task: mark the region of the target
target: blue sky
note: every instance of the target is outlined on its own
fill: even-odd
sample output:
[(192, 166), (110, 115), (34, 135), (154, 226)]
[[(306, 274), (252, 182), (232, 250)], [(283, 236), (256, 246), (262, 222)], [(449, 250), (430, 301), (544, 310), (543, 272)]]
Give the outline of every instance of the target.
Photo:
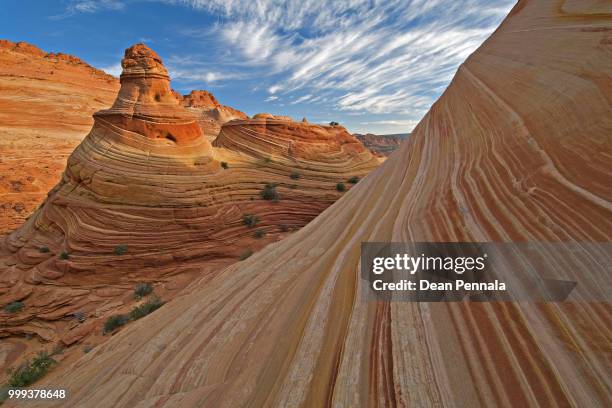
[(185, 94), (194, 89), (207, 89), (214, 93), (220, 101), (252, 115), (259, 112), (289, 115), (298, 120), (305, 116), (312, 122), (338, 121), (354, 132), (405, 133), (410, 131), (448, 84), (460, 63), (492, 33), (514, 4), (513, 0), (161, 0), (1, 0), (0, 38), (34, 43), (44, 50), (73, 54), (95, 66), (117, 75), (120, 71), (119, 63), (124, 49), (136, 42), (145, 42), (161, 56), (171, 75), (173, 88)]

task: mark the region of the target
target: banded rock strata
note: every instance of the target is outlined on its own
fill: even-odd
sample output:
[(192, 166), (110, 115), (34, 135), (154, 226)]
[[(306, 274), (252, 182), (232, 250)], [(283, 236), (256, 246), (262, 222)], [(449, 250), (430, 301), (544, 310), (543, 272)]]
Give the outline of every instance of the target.
[(32, 213), (59, 179), (67, 158), (81, 140), (93, 123), (92, 113), (111, 104), (119, 87), (117, 79), (89, 65), (76, 57), (60, 53), (48, 53), (28, 43), (0, 40), (0, 234), (4, 234), (20, 226), (28, 214)]
[(394, 135), (378, 135), (369, 133), (367, 134), (355, 134), (355, 137), (363, 143), (366, 148), (376, 155), (382, 157), (387, 157), (392, 153), (399, 148), (400, 145), (410, 134)]
[(221, 105), (215, 97), (210, 92), (201, 90), (195, 90), (187, 95), (176, 94), (177, 98), (185, 108), (199, 116), (199, 123), (205, 135), (211, 142), (217, 137), (223, 124), (234, 119), (249, 119), (245, 113), (226, 105)]
[(398, 151), (341, 199), (297, 233), (206, 280), (194, 283), (179, 297), (127, 329), (62, 372), (58, 370), (44, 382), (69, 388), (71, 405), (107, 407), (194, 406), (610, 406), (611, 303), (573, 302), (544, 304), (496, 303), (369, 303), (362, 297), (358, 264), (361, 241), (536, 241), (609, 242), (612, 236), (612, 176), (610, 172), (612, 121), (612, 18), (604, 1), (520, 1), (497, 31), (460, 67), (452, 82)]
[[(333, 130), (285, 120), (281, 133), (253, 135), (249, 152), (228, 144), (214, 149), (200, 128), (198, 116), (180, 104), (171, 89), (168, 75), (158, 55), (141, 43), (126, 50), (122, 64), (121, 87), (113, 106), (94, 114), (94, 123), (88, 135), (70, 156), (62, 179), (39, 208), (21, 228), (8, 235), (0, 250), (0, 304), (21, 300), (25, 305), (24, 311), (14, 314), (0, 313), (0, 337), (11, 336), (15, 349), (23, 347), (19, 335), (32, 335), (48, 344), (72, 345), (87, 338), (94, 342), (101, 341), (101, 323), (112, 314), (129, 310), (134, 304), (131, 294), (135, 283), (142, 281), (155, 283), (157, 293), (167, 301), (196, 277), (211, 276), (222, 267), (235, 262), (248, 251), (255, 251), (303, 226), (342, 195), (335, 186), (353, 176), (362, 177), (379, 164), (378, 160), (344, 130)], [(295, 140), (301, 152), (297, 157), (287, 157), (285, 151), (269, 148), (281, 138), (285, 144)], [(223, 140), (233, 139), (238, 125), (231, 121), (222, 131)], [(266, 200), (260, 194), (267, 184), (273, 184), (278, 200)], [(260, 219), (255, 228), (245, 227), (243, 217), (250, 214)], [(85, 322), (77, 322), (73, 315), (85, 316)]]

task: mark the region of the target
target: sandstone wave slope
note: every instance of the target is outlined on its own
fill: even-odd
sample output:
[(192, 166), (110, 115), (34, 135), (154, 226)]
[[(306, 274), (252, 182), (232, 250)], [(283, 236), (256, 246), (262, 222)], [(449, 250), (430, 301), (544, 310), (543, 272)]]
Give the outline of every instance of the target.
[[(127, 312), (134, 306), (133, 287), (140, 282), (153, 283), (156, 293), (166, 301), (196, 277), (212, 277), (213, 273), (301, 227), (343, 195), (338, 183), (346, 189), (377, 166), (379, 161), (343, 128), (327, 128), (284, 119), (273, 135), (248, 122), (231, 122), (221, 130), (223, 147), (213, 148), (200, 127), (199, 117), (179, 103), (170, 87), (169, 76), (158, 55), (142, 43), (126, 49), (119, 93), (111, 107), (94, 114), (94, 123), (88, 135), (70, 156), (61, 180), (38, 209), (21, 228), (8, 235), (0, 250), (0, 303), (23, 302), (24, 309), (16, 313), (0, 312), (0, 337), (11, 337), (10, 350), (0, 350), (13, 358), (4, 361), (4, 365), (13, 365), (18, 350), (40, 347), (69, 346), (87, 339), (94, 343), (101, 341), (101, 324), (114, 313)], [(234, 130), (239, 128), (248, 133), (246, 150), (227, 141), (239, 139)], [(273, 147), (281, 143), (294, 146), (295, 156)], [(31, 335), (44, 343), (32, 346), (22, 338)]]
[(76, 57), (59, 53), (47, 53), (34, 46), (24, 42), (15, 43), (5, 40), (0, 41), (0, 235), (19, 227), (28, 215), (37, 207), (49, 191), (59, 180), (67, 158), (82, 139), (92, 124), (92, 113), (111, 104), (119, 87), (117, 79), (89, 65)]
[(70, 389), (72, 405), (109, 407), (204, 406), (610, 406), (611, 307), (609, 303), (522, 304), (512, 303), (371, 303), (361, 297), (358, 263), (361, 241), (610, 241), (612, 234), (612, 176), (610, 172), (612, 121), (612, 18), (605, 2), (551, 1), (520, 1), (497, 31), (460, 68), (452, 82), (404, 144), (385, 163), (301, 231), (211, 278), (194, 284), (178, 298), (116, 335), (113, 339), (47, 381)]

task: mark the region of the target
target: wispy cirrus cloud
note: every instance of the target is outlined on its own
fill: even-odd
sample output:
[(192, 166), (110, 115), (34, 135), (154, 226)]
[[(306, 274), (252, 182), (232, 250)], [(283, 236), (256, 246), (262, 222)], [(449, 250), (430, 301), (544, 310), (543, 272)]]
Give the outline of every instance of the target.
[(60, 19), (72, 16), (73, 15), (81, 13), (93, 13), (105, 10), (120, 10), (125, 8), (125, 1), (121, 0), (69, 0), (64, 13), (49, 17), (52, 19)]
[(268, 90), (270, 94), (297, 95), (291, 104), (312, 101), (312, 95), (324, 94), (338, 111), (363, 111), (376, 114), (394, 113), (415, 119), (421, 116), (448, 83), (461, 62), (485, 40), (513, 5), (514, 0), (389, 0), (385, 1), (351, 0), (329, 2), (321, 0), (256, 1), (244, 0), (166, 0), (166, 2), (186, 5), (224, 18), (212, 31), (222, 39), (225, 46), (238, 54), (246, 64), (253, 66), (265, 66), (276, 79)]
[[(325, 0), (128, 0), (132, 2), (147, 1), (191, 9), (210, 17), (206, 26), (192, 24), (181, 28), (178, 33), (201, 45), (201, 51), (181, 50), (182, 56), (171, 56), (167, 61), (172, 77), (188, 85), (192, 83), (218, 84), (224, 81), (251, 81), (240, 87), (241, 92), (252, 92), (258, 100), (285, 106), (289, 109), (307, 112), (316, 110), (328, 112), (339, 120), (365, 115), (370, 119), (356, 124), (391, 127), (411, 126), (423, 115), (448, 84), (458, 67), (496, 28), (514, 4), (516, 0), (336, 0), (332, 2)], [(124, 7), (124, 2), (117, 0), (71, 0), (66, 11), (72, 13), (87, 13)]]

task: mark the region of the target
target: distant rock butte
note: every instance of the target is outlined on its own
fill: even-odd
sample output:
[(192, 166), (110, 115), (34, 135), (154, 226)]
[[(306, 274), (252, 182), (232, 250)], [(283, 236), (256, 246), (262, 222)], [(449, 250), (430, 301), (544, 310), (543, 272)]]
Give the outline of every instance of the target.
[[(610, 406), (611, 303), (589, 302), (579, 296), (563, 303), (503, 302), (456, 302), (422, 303), (372, 301), (365, 297), (366, 281), (360, 278), (360, 243), (405, 241), (532, 242), (543, 260), (554, 262), (537, 242), (612, 242), (612, 178), (610, 170), (612, 119), (612, 22), (604, 1), (520, 1), (490, 38), (462, 64), (448, 88), (419, 123), (407, 141), (378, 168), (302, 230), (208, 279), (200, 279), (155, 313), (130, 326), (73, 364), (50, 373), (36, 388), (60, 384), (69, 390), (69, 405), (111, 407), (210, 407), (271, 406), (275, 407), (492, 406)], [(578, 291), (605, 290), (610, 275), (578, 280)], [(49, 401), (37, 401), (32, 405), (48, 407)], [(593, 279), (606, 285), (594, 289)]]
[(244, 113), (231, 107), (219, 103), (213, 94), (204, 90), (195, 90), (187, 95), (181, 95), (176, 92), (176, 97), (184, 107), (198, 116), (200, 126), (203, 130), (205, 136), (211, 141), (215, 139), (219, 133), (223, 124), (234, 119), (246, 119), (249, 117)]
[(296, 122), (285, 116), (276, 116), (266, 113), (255, 114), (252, 119), (230, 121), (223, 126), (219, 135), (214, 142), (214, 146), (227, 148), (261, 158), (275, 157), (287, 163), (298, 163), (307, 170), (312, 165), (318, 171), (324, 168), (331, 172), (344, 171), (347, 167), (357, 169), (364, 166), (368, 168), (372, 165), (372, 155), (361, 142), (340, 126), (324, 126), (302, 122)]
[[(0, 134), (0, 157), (7, 159), (0, 162), (0, 234), (6, 233), (20, 226), (27, 216), (32, 213), (60, 178), (68, 157), (93, 124), (93, 113), (111, 105), (116, 98), (120, 84), (118, 79), (90, 65), (76, 57), (61, 53), (46, 52), (29, 43), (0, 40)], [(247, 118), (245, 114), (228, 106), (221, 105), (209, 91), (195, 91), (184, 97), (171, 89), (172, 94), (192, 112), (208, 140), (212, 141), (218, 134), (223, 123), (236, 118)], [(129, 108), (123, 105), (124, 112), (115, 116), (115, 120), (129, 114)], [(178, 136), (169, 131), (171, 138)], [(140, 109), (147, 104), (138, 104)], [(137, 126), (137, 121), (132, 121), (132, 125)], [(167, 100), (165, 88), (163, 98)], [(109, 115), (107, 122), (113, 120)]]
[(60, 178), (68, 156), (76, 147), (93, 123), (92, 113), (111, 104), (119, 88), (117, 79), (75, 57), (59, 53), (47, 53), (35, 46), (24, 42), (15, 43), (0, 39), (0, 158), (0, 234), (4, 234), (22, 224), (26, 216), (36, 208)]
[(354, 134), (354, 136), (364, 144), (364, 146), (377, 156), (384, 157), (388, 156), (399, 147), (402, 142), (409, 136), (409, 134), (401, 135), (378, 135), (370, 133), (365, 134)]
[[(248, 251), (255, 251), (303, 226), (342, 195), (335, 186), (353, 176), (363, 178), (380, 162), (343, 128), (328, 128), (288, 120), (235, 120), (225, 124), (214, 149), (198, 123), (198, 113), (183, 106), (171, 89), (168, 74), (159, 56), (141, 43), (127, 49), (122, 62), (121, 86), (112, 107), (96, 112), (90, 132), (70, 156), (61, 180), (22, 227), (8, 235), (0, 248), (0, 306), (19, 299), (27, 305), (22, 312), (13, 315), (0, 312), (0, 337), (11, 336), (17, 349), (25, 344), (16, 335), (30, 334), (43, 341), (70, 345), (88, 339), (95, 343), (101, 340), (101, 324), (111, 314), (128, 311), (134, 304), (131, 293), (136, 282), (153, 282), (158, 293), (167, 301), (194, 279), (210, 279), (223, 267), (235, 262)], [(193, 92), (191, 105), (203, 106), (216, 100), (209, 93)], [(246, 226), (243, 217), (252, 214), (259, 220), (254, 229)], [(276, 193), (264, 200), (261, 194), (268, 183)], [(75, 314), (86, 316), (85, 322), (77, 322), (69, 317)]]

